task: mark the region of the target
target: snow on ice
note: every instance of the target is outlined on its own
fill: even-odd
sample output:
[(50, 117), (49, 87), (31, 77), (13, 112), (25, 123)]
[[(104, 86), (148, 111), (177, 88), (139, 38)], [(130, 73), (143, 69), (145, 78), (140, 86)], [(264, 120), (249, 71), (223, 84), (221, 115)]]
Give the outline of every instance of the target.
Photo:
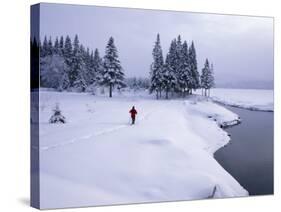
[[(239, 107), (252, 110), (266, 111), (273, 112), (274, 110), (274, 95), (273, 90), (251, 89), (228, 89), (216, 88), (211, 90), (211, 97), (213, 100), (227, 105)], [(198, 90), (197, 92), (199, 95), (201, 91)]]
[[(41, 208), (52, 208), (117, 204), (181, 200), (189, 200), (209, 198), (248, 196), (248, 192), (227, 172), (218, 163), (212, 155), (215, 151), (228, 143), (230, 138), (220, 125), (235, 124), (240, 118), (235, 114), (221, 106), (198, 96), (193, 96), (187, 99), (161, 100), (155, 100), (153, 96), (143, 95), (116, 95), (112, 99), (102, 96), (95, 96), (83, 93), (78, 93), (43, 91), (40, 95), (40, 180), (40, 190)], [(67, 124), (50, 124), (49, 119), (57, 102), (67, 120)], [(129, 109), (134, 105), (138, 112), (135, 125), (130, 125)]]

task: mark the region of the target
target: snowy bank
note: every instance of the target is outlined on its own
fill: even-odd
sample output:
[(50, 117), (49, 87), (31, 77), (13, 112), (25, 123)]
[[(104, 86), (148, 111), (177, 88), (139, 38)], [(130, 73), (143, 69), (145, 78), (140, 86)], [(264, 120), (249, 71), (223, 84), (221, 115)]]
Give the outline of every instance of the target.
[[(274, 97), (273, 90), (251, 89), (227, 89), (217, 88), (211, 90), (211, 98), (215, 101), (219, 102), (226, 105), (232, 106), (239, 107), (251, 110), (265, 111), (272, 112), (274, 111)], [(198, 94), (200, 94), (200, 91), (197, 91)]]
[[(227, 172), (220, 165), (212, 156), (215, 151), (228, 143), (230, 139), (226, 132), (219, 126), (224, 123), (230, 123), (238, 119), (237, 115), (215, 103), (194, 97), (187, 100), (155, 100), (150, 97), (116, 96), (112, 99), (85, 94), (50, 92), (41, 92), (40, 99), (40, 150), (40, 196), (42, 208), (52, 208), (117, 204), (203, 199), (208, 198), (234, 197), (247, 196), (248, 192)], [(48, 120), (56, 103), (59, 103), (62, 113), (66, 118), (67, 124), (49, 124)], [(128, 111), (134, 104), (138, 112), (136, 125), (131, 126)]]
[(240, 117), (236, 114), (225, 108), (216, 104), (211, 100), (207, 100), (209, 99), (201, 96), (192, 95), (186, 103), (188, 107), (193, 109), (193, 111), (198, 113), (206, 117), (215, 121), (219, 127), (224, 128), (225, 128), (239, 124), (241, 121)]

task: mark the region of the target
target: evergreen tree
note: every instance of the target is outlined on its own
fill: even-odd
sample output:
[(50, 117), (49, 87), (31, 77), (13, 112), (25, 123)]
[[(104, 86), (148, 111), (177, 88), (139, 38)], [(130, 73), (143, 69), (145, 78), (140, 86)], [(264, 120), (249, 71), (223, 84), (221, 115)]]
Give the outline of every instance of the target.
[(63, 36), (60, 37), (59, 46), (59, 54), (62, 55), (63, 55), (64, 45), (64, 40)]
[(55, 54), (59, 54), (59, 41), (57, 36), (55, 42), (53, 49), (53, 53)]
[(118, 52), (116, 46), (115, 46), (113, 37), (110, 37), (110, 38), (106, 47), (106, 49), (104, 59), (104, 67), (103, 74), (102, 78), (100, 82), (101, 85), (109, 87), (109, 97), (112, 97), (112, 92), (115, 86), (119, 89), (120, 89), (125, 86), (124, 81), (124, 75), (120, 62), (118, 58)]
[(151, 65), (151, 73), (150, 71), (151, 83), (150, 92), (156, 91), (156, 96), (158, 100), (159, 97), (159, 93), (161, 98), (161, 92), (163, 85), (163, 64), (164, 66), (163, 55), (162, 50), (160, 42), (160, 36), (161, 35), (157, 34), (157, 38), (154, 46), (152, 54), (153, 56), (153, 62)]
[[(214, 82), (213, 69), (213, 65), (210, 67), (208, 59), (206, 59), (204, 66), (203, 70), (202, 68), (201, 81), (201, 87), (204, 91), (204, 94), (205, 96), (210, 95), (210, 90), (213, 86), (214, 88)], [(207, 93), (208, 91), (208, 95)]]
[(72, 64), (71, 63), (70, 59), (71, 61), (72, 59), (72, 43), (70, 38), (67, 34), (64, 45), (64, 56), (66, 60), (68, 65)]
[(192, 78), (193, 80), (192, 85), (192, 89), (196, 89), (200, 87), (199, 80), (199, 74), (197, 68), (197, 63), (196, 52), (193, 40), (192, 43), (189, 49), (189, 53), (190, 67)]
[(47, 48), (46, 54), (48, 55), (52, 55), (53, 53), (53, 45), (51, 37), (49, 37)]
[(92, 79), (90, 73), (92, 72), (91, 68), (92, 70), (91, 63), (91, 57), (89, 48), (88, 47), (85, 51), (85, 49), (82, 45), (81, 48), (83, 56), (83, 60), (85, 64), (86, 74), (86, 78), (87, 86), (91, 84), (92, 83)]
[(78, 35), (75, 35), (75, 37), (73, 45), (73, 49), (72, 62), (69, 74), (70, 83), (72, 87), (76, 88), (78, 90), (83, 92), (85, 91), (87, 87), (86, 76), (87, 75), (86, 70), (86, 65), (84, 60), (83, 59), (83, 52), (85, 51), (83, 46), (81, 45), (80, 47), (79, 42)]
[(54, 112), (49, 121), (49, 123), (66, 123), (66, 119), (61, 113), (61, 111), (59, 107), (59, 104), (57, 103), (53, 111)]
[(175, 60), (174, 62), (175, 66), (175, 73), (177, 81), (176, 87), (176, 91), (182, 93), (183, 91), (183, 86), (184, 82), (182, 82), (181, 77), (182, 73), (181, 73), (183, 69), (183, 48), (182, 44), (181, 37), (179, 34), (178, 37), (176, 41), (176, 45)]
[(74, 79), (73, 81), (73, 77), (71, 77), (72, 60), (73, 54), (72, 45), (70, 37), (67, 34), (65, 41), (63, 50), (63, 54), (65, 62), (68, 68), (67, 73), (69, 81), (69, 87), (73, 85)]
[(208, 96), (210, 96), (210, 92), (211, 88), (215, 86), (214, 73), (213, 66), (213, 62), (210, 67), (210, 71), (209, 72), (207, 84), (208, 86)]
[(168, 99), (169, 93), (169, 92), (173, 91), (176, 87), (177, 83), (175, 62), (176, 50), (176, 43), (174, 39), (171, 43), (168, 54), (167, 55), (165, 61), (163, 75), (163, 87), (165, 91), (166, 95), (166, 99)]
[(93, 51), (91, 54), (91, 66), (92, 68), (90, 74), (91, 82), (92, 84), (95, 83), (95, 85), (102, 83), (103, 67), (103, 61), (101, 57), (100, 56), (98, 49), (96, 48), (93, 56)]
[(40, 57), (45, 57), (47, 55), (48, 49), (48, 43), (47, 38), (45, 35), (42, 47), (40, 50)]
[(185, 40), (183, 44), (182, 55), (182, 61), (180, 73), (178, 77), (179, 78), (178, 83), (179, 81), (179, 88), (180, 86), (182, 93), (183, 91), (184, 97), (192, 88), (192, 77), (190, 65), (189, 55), (187, 42)]

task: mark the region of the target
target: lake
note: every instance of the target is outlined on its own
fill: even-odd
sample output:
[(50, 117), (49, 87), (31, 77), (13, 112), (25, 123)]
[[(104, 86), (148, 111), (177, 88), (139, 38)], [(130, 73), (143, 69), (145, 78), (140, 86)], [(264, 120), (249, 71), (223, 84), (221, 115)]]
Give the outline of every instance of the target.
[(235, 107), (225, 106), (228, 109), (239, 115), (242, 120), (241, 124), (225, 129), (231, 135), (231, 140), (229, 144), (217, 151), (214, 155), (216, 160), (248, 191), (250, 195), (260, 195), (273, 194), (274, 174), (273, 166), (274, 164), (273, 159), (274, 155), (273, 146), (273, 127), (274, 113), (270, 112), (252, 111)]

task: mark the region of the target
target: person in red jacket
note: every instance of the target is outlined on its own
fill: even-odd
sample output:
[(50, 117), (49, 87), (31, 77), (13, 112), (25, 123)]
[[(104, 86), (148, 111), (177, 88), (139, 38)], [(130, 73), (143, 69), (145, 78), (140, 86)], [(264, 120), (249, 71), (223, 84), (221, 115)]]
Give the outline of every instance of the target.
[(131, 113), (132, 125), (135, 124), (135, 120), (137, 112), (134, 106), (133, 106), (131, 110), (129, 111), (130, 115)]

